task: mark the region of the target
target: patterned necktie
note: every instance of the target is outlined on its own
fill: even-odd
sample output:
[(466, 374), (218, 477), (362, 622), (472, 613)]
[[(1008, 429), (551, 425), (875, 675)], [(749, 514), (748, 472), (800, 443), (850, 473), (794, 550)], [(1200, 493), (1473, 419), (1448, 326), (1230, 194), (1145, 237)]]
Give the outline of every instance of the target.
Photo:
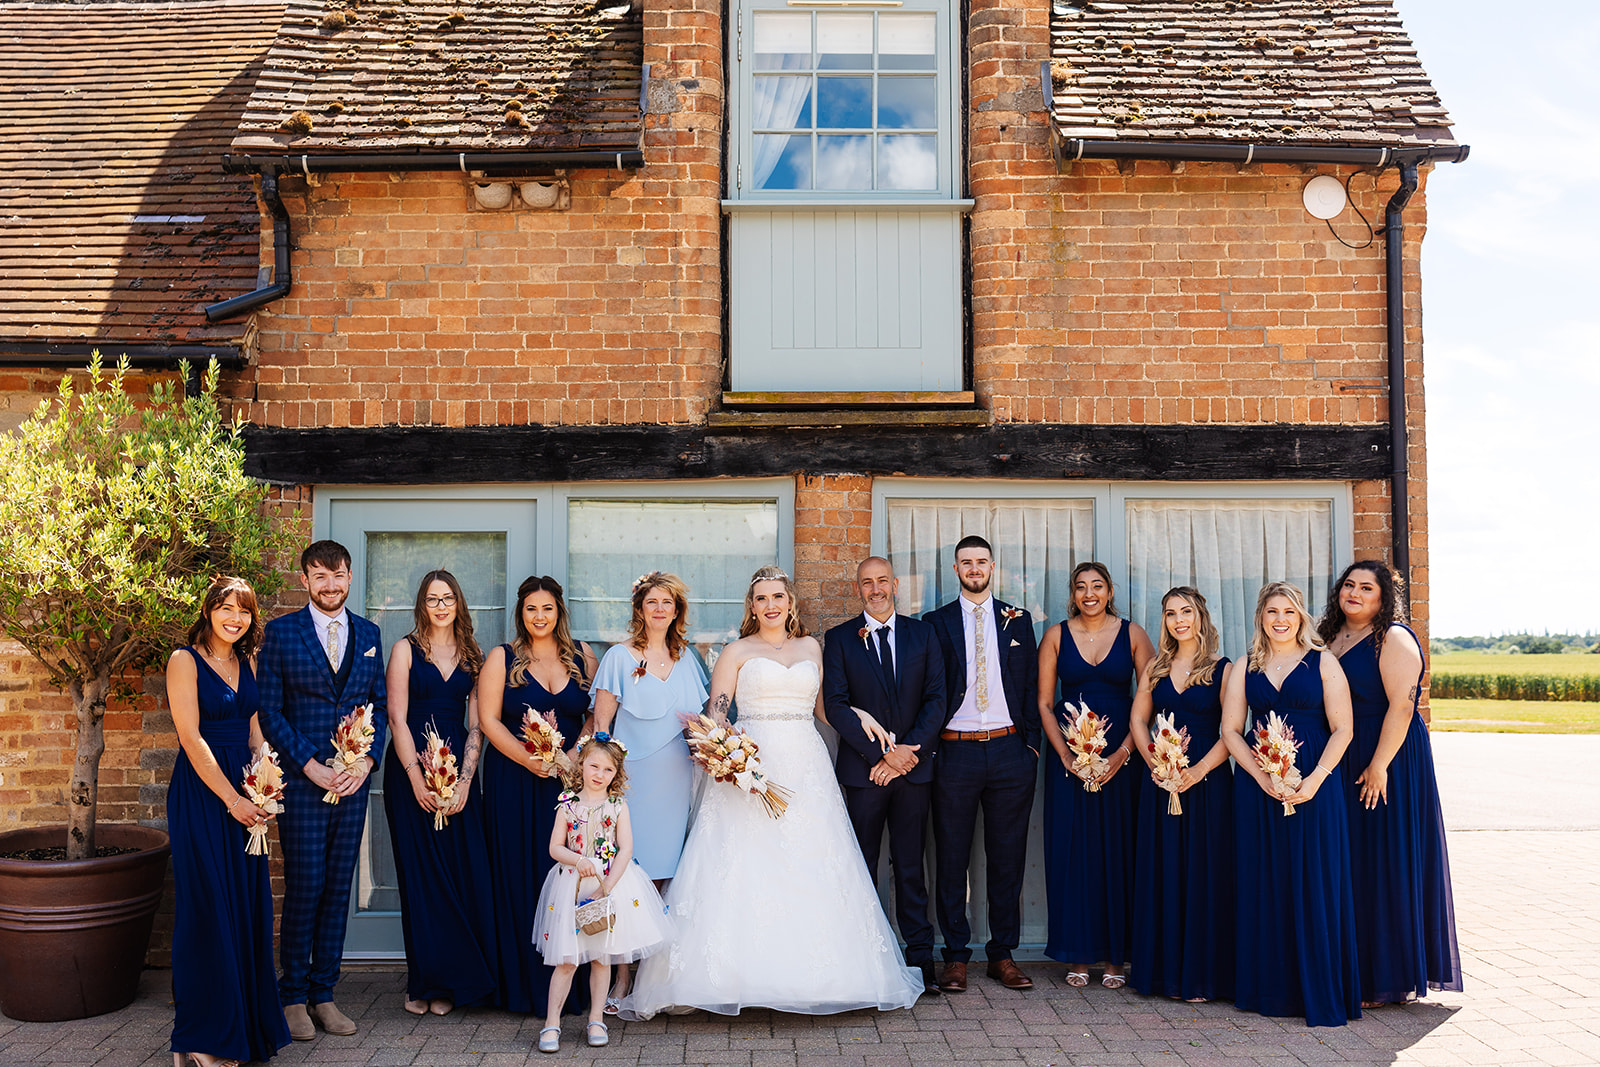
[(340, 662), (338, 633), (339, 627), (338, 620), (333, 620), (328, 625), (326, 640), (326, 651), (330, 667), (336, 673)]
[(974, 643), (975, 701), (981, 718), (986, 714), (988, 706), (988, 682), (986, 628), (981, 605), (973, 607)]

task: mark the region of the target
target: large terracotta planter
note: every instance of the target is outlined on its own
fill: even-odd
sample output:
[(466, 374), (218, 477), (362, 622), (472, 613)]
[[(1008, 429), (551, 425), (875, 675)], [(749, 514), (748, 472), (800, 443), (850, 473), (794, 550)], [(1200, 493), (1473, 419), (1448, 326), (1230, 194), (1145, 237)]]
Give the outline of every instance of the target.
[[(162, 891), (170, 850), (166, 832), (136, 825), (103, 825), (97, 828), (98, 845), (139, 848), (137, 853), (79, 861), (35, 861), (0, 858), (0, 1011), (16, 1021), (54, 1021), (89, 1017), (121, 1009), (133, 1001)], [(65, 828), (50, 827), (0, 832), (0, 853), (64, 844)]]

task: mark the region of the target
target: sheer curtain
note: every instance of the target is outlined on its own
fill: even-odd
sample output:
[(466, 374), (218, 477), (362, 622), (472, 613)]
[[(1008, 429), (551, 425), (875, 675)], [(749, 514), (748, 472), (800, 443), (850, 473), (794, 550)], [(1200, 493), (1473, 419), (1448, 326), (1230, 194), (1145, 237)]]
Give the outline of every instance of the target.
[(1130, 500), (1125, 504), (1129, 579), (1124, 610), (1158, 641), (1161, 594), (1175, 585), (1193, 585), (1204, 594), (1228, 657), (1238, 659), (1247, 654), (1256, 597), (1261, 586), (1270, 580), (1289, 580), (1305, 593), (1311, 612), (1320, 612), (1332, 580), (1333, 538), (1332, 507), (1328, 500)]
[[(757, 76), (753, 84), (751, 126), (752, 130), (787, 130), (811, 125), (809, 117), (801, 114), (809, 98), (812, 82), (810, 74), (795, 76)], [(754, 20), (755, 52), (758, 56), (772, 56), (770, 62), (784, 69), (807, 69), (811, 67), (811, 30), (810, 13), (757, 13)], [(753, 156), (754, 187), (764, 189), (793, 135), (755, 136)]]
[(1092, 500), (891, 500), (887, 502), (887, 554), (900, 581), (898, 604), (904, 614), (919, 615), (959, 596), (959, 583), (952, 569), (955, 544), (966, 535), (979, 535), (989, 541), (995, 554), (996, 568), (994, 595), (1032, 611), (1036, 630), (1041, 635), (1047, 622), (1064, 618), (1071, 567), (1094, 556), (1094, 504)]

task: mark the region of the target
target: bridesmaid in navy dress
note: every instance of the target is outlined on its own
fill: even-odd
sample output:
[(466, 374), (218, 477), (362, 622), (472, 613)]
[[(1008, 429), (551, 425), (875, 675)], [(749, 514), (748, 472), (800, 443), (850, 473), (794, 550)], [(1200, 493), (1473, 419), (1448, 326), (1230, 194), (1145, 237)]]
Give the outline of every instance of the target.
[(242, 578), (217, 577), (206, 591), (200, 616), (187, 635), (189, 645), (172, 653), (166, 675), (169, 705), (181, 747), (168, 789), (167, 812), (176, 895), (172, 952), (172, 983), (175, 1011), (171, 1042), (175, 1067), (186, 1061), (206, 1066), (268, 1059), (291, 1040), (279, 1000), (272, 956), (273, 914), (268, 857), (247, 855), (248, 827), (268, 822), (270, 815), (250, 801), (235, 785), (264, 742), (257, 719), (258, 697), (251, 659), (263, 636), (255, 592)]
[[(1236, 762), (1235, 793), (1237, 907), (1236, 1006), (1270, 1016), (1303, 1015), (1310, 1026), (1338, 1026), (1361, 1016), (1346, 807), (1338, 764), (1352, 736), (1349, 690), (1336, 658), (1324, 649), (1305, 610), (1303, 594), (1289, 582), (1271, 582), (1258, 595), (1248, 671), (1232, 673), (1224, 692), (1223, 737)], [(1275, 711), (1294, 732), (1302, 784), (1292, 792), (1278, 790), (1255, 762), (1248, 733)], [(1294, 803), (1294, 813), (1285, 815), (1282, 801)]]
[(1171, 715), (1174, 729), (1188, 729), (1190, 763), (1177, 783), (1182, 813), (1169, 815), (1169, 791), (1155, 784), (1153, 773), (1142, 778), (1139, 806), (1132, 942), (1132, 981), (1146, 995), (1157, 993), (1193, 1002), (1232, 997), (1234, 977), (1234, 869), (1232, 781), (1225, 768), (1229, 756), (1220, 735), (1222, 693), (1232, 666), (1219, 654), (1220, 640), (1202, 593), (1184, 585), (1167, 592), (1162, 599), (1162, 628), (1158, 652), (1143, 676), (1132, 707), (1130, 733), (1148, 768), (1153, 766), (1150, 729), (1155, 715)]
[[(1103, 986), (1116, 990), (1125, 984), (1124, 966), (1129, 958), (1134, 861), (1134, 839), (1139, 773), (1120, 773), (1131, 754), (1128, 724), (1134, 681), (1154, 655), (1150, 640), (1140, 626), (1116, 616), (1110, 574), (1100, 562), (1084, 562), (1072, 570), (1072, 598), (1067, 621), (1048, 628), (1039, 647), (1039, 696), (1041, 723), (1049, 748), (1045, 755), (1044, 832), (1048, 908), (1046, 956), (1068, 964), (1067, 984), (1078, 988), (1087, 985), (1089, 964), (1104, 961)], [(1067, 768), (1072, 764), (1061, 721), (1067, 703), (1075, 713), (1080, 701), (1107, 720), (1107, 771), (1098, 779), (1099, 789), (1092, 792)], [(1053, 703), (1059, 680), (1061, 700)]]
[[(528, 577), (518, 589), (514, 641), (489, 651), (479, 683), (482, 730), (490, 743), (484, 774), (485, 814), (499, 947), (499, 1004), (508, 1010), (545, 1016), (551, 972), (532, 940), (538, 894), (553, 863), (548, 845), (553, 829), (558, 797), (564, 787), (556, 768), (530, 756), (520, 737), (525, 712), (553, 713), (571, 755), (585, 726), (589, 703), (588, 683), (594, 676), (597, 658), (586, 643), (573, 642), (561, 586), (551, 577)], [(564, 1008), (570, 1013), (586, 1010), (586, 989), (575, 989)]]
[(1320, 625), (1320, 633), (1339, 657), (1350, 686), (1354, 718), (1354, 739), (1344, 758), (1363, 1008), (1425, 996), (1429, 988), (1459, 991), (1463, 989), (1446, 840), (1428, 728), (1417, 710), (1424, 667), (1420, 643), (1407, 625), (1398, 580), (1383, 562), (1362, 561), (1351, 564), (1340, 578)]
[[(455, 1005), (470, 1006), (492, 999), (498, 980), (491, 882), (479, 802), (471, 794), (482, 744), (473, 681), (483, 662), (460, 585), (450, 572), (436, 569), (421, 579), (414, 610), (414, 630), (391, 651), (386, 681), (392, 749), (383, 765), (385, 806), (397, 870), (408, 975), (405, 1009), (412, 1014), (448, 1014)], [(449, 821), (436, 831), (433, 820), (442, 803), (426, 789), (420, 759), (430, 725), (457, 758), (458, 781), (452, 799), (441, 806)]]

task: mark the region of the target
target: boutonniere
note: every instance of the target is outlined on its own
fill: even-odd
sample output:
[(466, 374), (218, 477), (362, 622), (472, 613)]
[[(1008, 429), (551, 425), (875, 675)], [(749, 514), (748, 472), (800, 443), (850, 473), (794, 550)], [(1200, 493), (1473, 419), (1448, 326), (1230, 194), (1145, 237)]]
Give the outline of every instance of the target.
[(1003, 608), (1000, 613), (1003, 623), (1007, 625), (1024, 614), (1023, 609), (1012, 606)]
[(870, 645), (869, 640), (870, 631), (868, 627), (862, 626), (858, 631), (858, 637), (862, 640), (864, 645)]
[(635, 681), (642, 680), (647, 672), (646, 662), (641, 660), (633, 671), (632, 676)]

